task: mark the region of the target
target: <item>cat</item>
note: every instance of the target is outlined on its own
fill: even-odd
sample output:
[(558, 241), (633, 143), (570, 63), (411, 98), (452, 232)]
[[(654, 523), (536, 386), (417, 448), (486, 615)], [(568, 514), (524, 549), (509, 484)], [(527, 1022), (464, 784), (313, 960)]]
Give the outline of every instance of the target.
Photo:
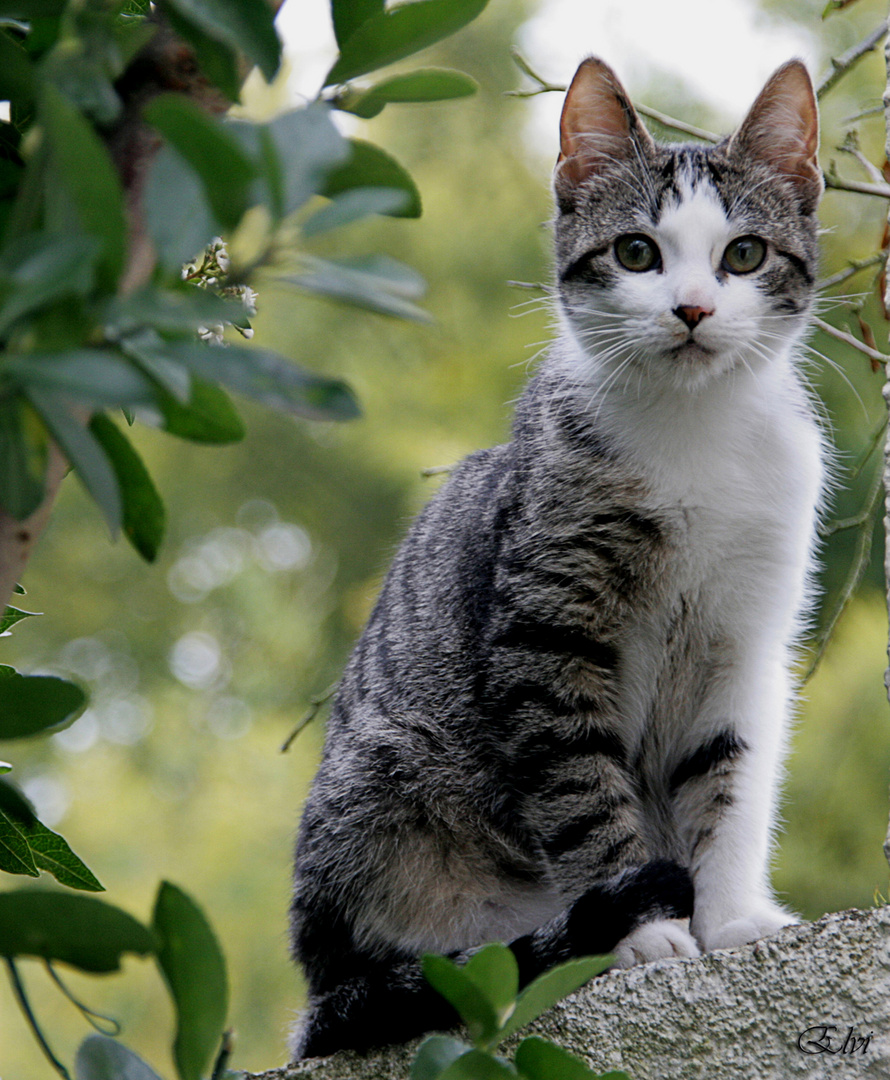
[(409, 530), (345, 672), (329, 721), (322, 763), (301, 818), (291, 910), (293, 953), (309, 980), (309, 1004), (291, 1047), (296, 1058), (394, 1042), (456, 1022), (452, 1008), (423, 982), (417, 957), (429, 950), (460, 957), (491, 939), (511, 944), (524, 983), (559, 960), (612, 950), (620, 967), (750, 942), (796, 920), (770, 894), (768, 860), (793, 687), (792, 653), (810, 595), (814, 527), (823, 479), (822, 438), (794, 363), (812, 305), (817, 254), (815, 211), (822, 191), (815, 95), (804, 64), (791, 60), (771, 76), (736, 134), (717, 145), (658, 145), (651, 139), (611, 67), (593, 56), (581, 63), (565, 98), (554, 182), (558, 337), (517, 405), (512, 442), (475, 453), (458, 465)]

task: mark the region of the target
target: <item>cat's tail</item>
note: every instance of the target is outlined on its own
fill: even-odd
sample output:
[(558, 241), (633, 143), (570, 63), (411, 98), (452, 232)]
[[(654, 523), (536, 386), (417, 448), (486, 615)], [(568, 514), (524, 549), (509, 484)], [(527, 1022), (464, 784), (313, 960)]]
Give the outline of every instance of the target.
[[(350, 976), (322, 994), (310, 994), (310, 1002), (291, 1043), (292, 1060), (325, 1055), (347, 1048), (361, 1050), (406, 1041), (429, 1030), (449, 1030), (460, 1022), (456, 1011), (424, 980), (419, 959), (394, 950), (389, 957), (372, 958), (355, 954)], [(640, 925), (656, 919), (692, 917), (693, 887), (687, 870), (674, 863), (660, 859), (628, 870), (591, 888), (572, 905), (534, 931), (510, 943), (519, 966), (521, 988), (554, 965), (577, 957), (611, 952), (619, 942)], [(469, 953), (451, 955), (458, 962), (467, 958)]]

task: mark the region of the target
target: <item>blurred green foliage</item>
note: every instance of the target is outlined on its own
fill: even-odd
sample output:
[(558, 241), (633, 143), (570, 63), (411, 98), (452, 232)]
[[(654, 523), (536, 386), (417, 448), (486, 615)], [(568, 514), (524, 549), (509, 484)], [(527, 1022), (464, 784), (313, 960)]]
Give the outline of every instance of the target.
[[(292, 832), (321, 749), (322, 722), (310, 724), (285, 757), (277, 749), (314, 696), (335, 680), (408, 520), (439, 481), (420, 474), (508, 435), (511, 403), (550, 333), (549, 315), (535, 293), (508, 287), (506, 281), (548, 279), (549, 162), (522, 141), (528, 105), (501, 95), (521, 81), (509, 58), (509, 44), (530, 3), (494, 2), (469, 31), (430, 52), (431, 63), (467, 71), (480, 85), (479, 94), (460, 103), (390, 107), (357, 134), (370, 133), (410, 170), (424, 199), (423, 219), (358, 223), (337, 238), (337, 255), (384, 250), (417, 268), (427, 280), (431, 328), (359, 314), (258, 281), (257, 340), (324, 375), (348, 381), (362, 404), (364, 418), (344, 426), (298, 423), (246, 406), (247, 439), (224, 448), (184, 447), (149, 429), (134, 429), (133, 438), (170, 507), (167, 539), (154, 567), (146, 567), (123, 545), (111, 546), (98, 513), (75, 485), (67, 481), (50, 527), (27, 572), (27, 605), (48, 614), (20, 626), (5, 644), (5, 659), (29, 670), (74, 675), (91, 690), (91, 708), (70, 730), (17, 754), (17, 775), (51, 827), (58, 825), (121, 906), (149, 923), (154, 883), (162, 877), (185, 885), (211, 916), (229, 960), (236, 1067), (261, 1070), (284, 1058), (284, 1034), (300, 1002), (299, 977), (287, 961), (285, 927)], [(851, 905), (867, 906), (890, 887), (880, 845), (886, 828), (890, 733), (883, 683), (886, 637), (877, 540), (869, 583), (843, 622), (818, 674), (809, 685), (792, 749), (775, 880), (785, 900), (807, 917)], [(850, 491), (842, 477), (881, 417), (880, 380), (860, 354), (818, 334), (812, 344), (844, 370), (844, 378), (817, 356), (809, 371), (824, 403), (840, 455), (832, 514), (856, 511), (870, 480), (867, 469)], [(125, 1041), (162, 1072), (173, 1073), (158, 1027), (170, 1028), (170, 1005), (151, 966), (128, 958), (124, 978), (98, 981), (74, 973), (69, 980), (76, 995), (123, 1020)], [(879, 199), (829, 191), (822, 207), (826, 275), (876, 249), (886, 208)], [(880, 53), (867, 57), (824, 103), (823, 163), (838, 155), (846, 118), (881, 98), (883, 71)], [(821, 4), (807, 1), (777, 13), (804, 21), (824, 43), (823, 66), (884, 16), (882, 4), (866, 0), (821, 25)], [(11, 1078), (49, 1075), (3, 982), (0, 986), (0, 1071)], [(59, 1054), (70, 1059), (84, 1032), (82, 1020), (58, 995), (41, 993), (45, 973), (23, 962), (22, 970)], [(827, 546), (824, 582), (829, 598), (843, 582), (854, 538), (841, 533)], [(654, 81), (646, 101), (709, 126), (720, 126), (705, 104), (660, 99)], [(880, 117), (857, 124), (866, 154), (879, 162), (883, 137)], [(880, 341), (887, 331), (873, 305), (865, 309)], [(868, 286), (867, 273), (842, 287), (848, 293)], [(332, 253), (321, 236), (312, 247), (321, 258)], [(844, 325), (844, 311), (827, 312), (831, 321)]]

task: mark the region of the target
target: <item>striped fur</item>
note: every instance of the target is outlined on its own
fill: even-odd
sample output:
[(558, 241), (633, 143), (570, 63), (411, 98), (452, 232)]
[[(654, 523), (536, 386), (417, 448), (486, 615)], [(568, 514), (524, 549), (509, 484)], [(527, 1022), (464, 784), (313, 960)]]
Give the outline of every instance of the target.
[[(566, 96), (557, 175), (556, 265), (560, 305), (560, 337), (518, 404), (511, 443), (478, 452), (461, 463), (418, 518), (393, 562), (370, 620), (347, 666), (330, 719), (323, 761), (304, 812), (297, 846), (292, 925), (294, 955), (307, 972), (311, 1001), (292, 1048), (296, 1057), (398, 1040), (456, 1019), (419, 976), (418, 955), (432, 949), (459, 957), (490, 939), (511, 943), (525, 981), (560, 959), (614, 948), (622, 965), (752, 940), (792, 919), (770, 896), (765, 867), (790, 694), (789, 658), (804, 601), (821, 473), (819, 436), (791, 360), (812, 300), (815, 258), (812, 89), (801, 64), (788, 64), (771, 79), (736, 136), (716, 148), (655, 146), (608, 67), (589, 59)], [(660, 262), (644, 272), (627, 270), (617, 254), (616, 236), (641, 234), (658, 247)], [(728, 244), (748, 234), (764, 241), (763, 264), (739, 274), (728, 267)]]

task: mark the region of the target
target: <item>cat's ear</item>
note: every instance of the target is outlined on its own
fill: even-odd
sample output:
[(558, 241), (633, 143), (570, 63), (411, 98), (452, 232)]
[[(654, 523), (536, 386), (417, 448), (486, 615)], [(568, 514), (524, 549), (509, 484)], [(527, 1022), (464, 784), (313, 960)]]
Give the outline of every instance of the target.
[(769, 79), (739, 129), (729, 142), (729, 153), (757, 159), (792, 183), (804, 212), (813, 213), (823, 190), (822, 174), (818, 163), (819, 123), (816, 95), (807, 69), (800, 60), (791, 60), (779, 68)]
[(567, 92), (560, 121), (560, 152), (554, 177), (554, 183), (558, 196), (570, 198), (577, 188), (613, 163), (638, 157), (640, 152), (654, 151), (654, 143), (639, 119), (628, 96), (612, 69), (597, 57), (589, 57), (581, 63)]

